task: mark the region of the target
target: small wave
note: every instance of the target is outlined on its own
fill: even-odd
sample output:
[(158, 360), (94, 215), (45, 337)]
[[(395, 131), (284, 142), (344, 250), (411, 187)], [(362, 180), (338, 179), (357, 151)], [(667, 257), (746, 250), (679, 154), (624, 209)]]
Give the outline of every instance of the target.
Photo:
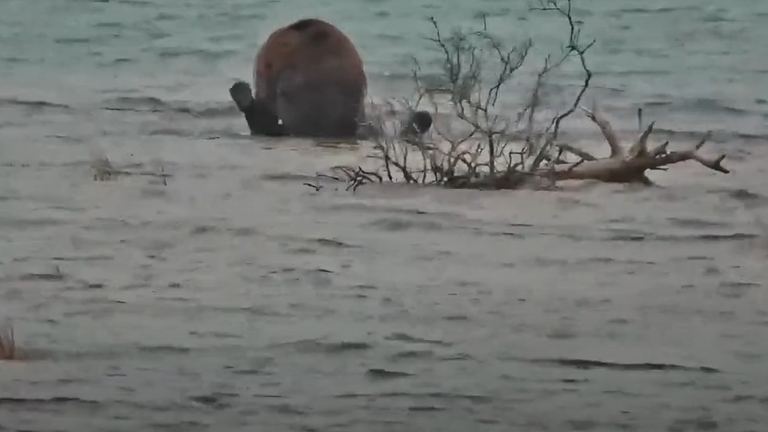
[(391, 356), (391, 359), (396, 360), (402, 360), (425, 359), (432, 359), (435, 357), (435, 353), (430, 350), (408, 350), (402, 351), (396, 353)]
[[(732, 103), (727, 101), (704, 97), (684, 99), (665, 94), (656, 94), (649, 100), (642, 103), (645, 108), (664, 108), (668, 110), (677, 111), (681, 110), (700, 115), (705, 115), (710, 114), (739, 116), (752, 115), (759, 115), (763, 113), (745, 107), (737, 106)], [(664, 128), (655, 128), (655, 133), (666, 132)], [(630, 75), (634, 73), (633, 71), (613, 73), (618, 74), (625, 73)]]
[(690, 5), (692, 6), (665, 7), (655, 8), (640, 8), (636, 7), (619, 9), (620, 10), (614, 11), (618, 13), (633, 14), (664, 14), (676, 12), (689, 12), (693, 11), (700, 10), (700, 6), (696, 5), (696, 6)]
[[(625, 77), (648, 76), (658, 77), (661, 76), (669, 76), (673, 74), (671, 71), (669, 71), (658, 69), (652, 69), (640, 70), (633, 69), (629, 70), (621, 70), (606, 72), (605, 76)], [(655, 53), (649, 53), (645, 52), (647, 53), (642, 53), (643, 55), (649, 55), (653, 56), (657, 58), (667, 58), (670, 56), (666, 54), (654, 52)], [(637, 54), (642, 54), (637, 52)]]
[(11, 226), (19, 229), (41, 227), (39, 228), (61, 226), (70, 223), (71, 221), (63, 218), (43, 217), (38, 217), (34, 218), (30, 217), (10, 218), (0, 217), (0, 223), (4, 226)]
[(684, 228), (724, 228), (732, 225), (731, 224), (717, 221), (713, 221), (696, 218), (686, 218), (670, 217), (666, 220), (672, 224), (672, 225)]
[[(39, 270), (25, 271), (13, 273), (6, 273), (0, 276), (0, 281), (7, 282), (15, 281), (20, 282), (29, 282), (33, 281), (44, 282), (58, 282), (68, 280), (70, 275), (61, 271), (60, 267), (58, 265), (49, 270)], [(16, 260), (20, 263), (24, 258)]]
[(726, 402), (731, 403), (741, 403), (754, 401), (759, 403), (768, 405), (768, 396), (744, 395), (737, 395), (727, 399)]
[(58, 38), (53, 41), (57, 44), (62, 44), (66, 45), (77, 44), (89, 44), (93, 42), (93, 38), (83, 37), (72, 37), (70, 38)]
[(440, 340), (434, 340), (415, 337), (406, 333), (393, 333), (385, 338), (386, 340), (410, 343), (421, 344), (439, 345), (446, 346), (451, 346), (451, 343)]
[(160, 111), (168, 105), (161, 99), (149, 96), (141, 96), (139, 97), (119, 97), (107, 102), (114, 103), (118, 105), (122, 105), (121, 107), (111, 108), (104, 108), (107, 109), (111, 109), (118, 110), (123, 109), (128, 110), (132, 109), (146, 111)]
[(316, 243), (321, 246), (340, 249), (360, 248), (360, 246), (349, 244), (335, 239), (321, 238), (309, 240), (312, 243)]
[(392, 379), (408, 377), (414, 375), (406, 372), (398, 371), (394, 371), (385, 369), (377, 368), (372, 368), (367, 371), (366, 374), (369, 377), (375, 379)]
[[(207, 331), (203, 332), (199, 331), (191, 331), (188, 333), (192, 336), (197, 337), (203, 339), (209, 338), (217, 340), (226, 339), (241, 339), (244, 337), (241, 335), (225, 332)], [(187, 299), (180, 299), (185, 302), (190, 301)]]
[(51, 261), (74, 262), (83, 262), (106, 261), (111, 261), (115, 259), (112, 255), (75, 255), (71, 256), (57, 256), (51, 257)]
[(102, 28), (117, 29), (123, 27), (124, 24), (120, 22), (116, 21), (108, 21), (106, 22), (101, 22), (93, 24), (93, 27), (98, 28)]
[(761, 284), (754, 282), (728, 281), (722, 281), (719, 285), (716, 291), (717, 295), (723, 298), (732, 299), (736, 299), (741, 298), (753, 290), (762, 286)]
[(15, 106), (19, 106), (36, 109), (47, 109), (45, 108), (57, 109), (70, 110), (71, 106), (64, 104), (41, 100), (27, 100), (15, 98), (0, 98), (0, 106), (6, 105)]
[(14, 56), (9, 56), (11, 57), (0, 57), (0, 62), (5, 63), (31, 63), (34, 61), (33, 60), (26, 58)]
[(193, 132), (177, 128), (160, 128), (152, 130), (147, 134), (150, 136), (166, 136), (175, 137), (190, 138), (196, 135)]
[(710, 373), (717, 373), (722, 372), (718, 369), (705, 366), (686, 366), (668, 363), (621, 363), (595, 360), (564, 358), (543, 358), (539, 359), (527, 359), (526, 361), (531, 363), (570, 367), (580, 369), (597, 369), (595, 368), (623, 371), (686, 371)]
[(225, 409), (231, 407), (231, 403), (226, 400), (239, 397), (239, 394), (229, 393), (223, 393), (217, 392), (207, 395), (192, 396), (188, 398), (191, 402), (211, 408), (216, 409)]
[(416, 208), (397, 207), (385, 205), (372, 204), (363, 202), (350, 202), (346, 203), (336, 203), (323, 206), (320, 210), (335, 212), (352, 212), (370, 214), (386, 214), (413, 216), (417, 216), (430, 215), (436, 217), (457, 219), (462, 217), (456, 213), (437, 211), (429, 211)]
[(764, 134), (756, 134), (741, 132), (735, 132), (734, 136), (742, 140), (747, 141), (760, 141), (763, 145), (768, 139), (768, 135)]
[(135, 60), (130, 58), (123, 57), (119, 57), (117, 58), (100, 61), (98, 62), (99, 66), (106, 66), (117, 65), (127, 63), (131, 63), (135, 62)]
[(308, 182), (318, 180), (322, 180), (322, 178), (318, 179), (317, 175), (310, 175), (297, 173), (285, 172), (279, 172), (275, 173), (266, 173), (261, 175), (261, 179), (269, 181), (285, 181), (304, 182)]
[(377, 229), (383, 231), (391, 232), (415, 230), (424, 231), (440, 231), (444, 229), (444, 227), (441, 223), (434, 221), (422, 221), (408, 220), (400, 218), (380, 218), (364, 224), (365, 227)]
[(152, 354), (189, 354), (192, 350), (191, 348), (178, 346), (164, 345), (160, 345), (158, 346), (139, 346), (138, 349), (141, 352)]
[(712, 233), (689, 235), (669, 235), (645, 233), (631, 234), (620, 234), (609, 236), (608, 241), (633, 242), (655, 241), (670, 242), (700, 241), (711, 242), (734, 241), (741, 241), (759, 238), (758, 234), (753, 234), (737, 232), (726, 234), (710, 234)]
[(184, 18), (180, 15), (167, 12), (159, 12), (155, 17), (153, 20), (154, 22), (169, 21), (174, 21)]
[(236, 107), (232, 104), (222, 104), (195, 106), (198, 105), (187, 102), (175, 102), (165, 101), (159, 98), (151, 96), (141, 96), (135, 97), (123, 96), (104, 101), (106, 105), (103, 110), (114, 111), (147, 112), (152, 113), (170, 113), (187, 114), (199, 118), (215, 118), (236, 116), (240, 114)]
[(337, 342), (329, 342), (311, 339), (307, 339), (294, 342), (283, 343), (274, 345), (272, 347), (287, 347), (292, 348), (299, 352), (310, 353), (339, 354), (350, 352), (371, 350), (373, 346), (366, 342), (345, 341)]
[(32, 405), (39, 406), (62, 405), (86, 405), (91, 406), (100, 404), (100, 402), (92, 400), (83, 399), (75, 397), (62, 397), (40, 398), (26, 398), (2, 397), (0, 400), (0, 405), (6, 406), (9, 405)]
[(734, 22), (738, 22), (738, 20), (722, 15), (726, 11), (722, 10), (712, 12), (708, 13), (702, 17), (701, 21), (707, 23), (717, 23)]
[(346, 393), (335, 395), (334, 398), (341, 399), (386, 399), (395, 398), (418, 399), (456, 400), (466, 400), (475, 403), (491, 403), (494, 399), (488, 396), (482, 395), (454, 393), (440, 392), (430, 392), (426, 393), (416, 392), (384, 392), (380, 393)]
[(230, 33), (220, 34), (209, 36), (207, 39), (208, 42), (215, 44), (219, 44), (229, 42), (240, 42), (244, 36), (238, 32), (232, 32)]
[(235, 237), (248, 237), (258, 235), (259, 231), (255, 228), (251, 227), (233, 227), (227, 228), (211, 225), (196, 225), (190, 232), (191, 235), (198, 235), (210, 233), (228, 233)]
[(428, 412), (445, 411), (448, 409), (444, 407), (434, 406), (409, 406), (407, 411), (416, 412)]
[(740, 115), (753, 113), (746, 109), (733, 106), (723, 101), (710, 98), (693, 98), (695, 99), (688, 100), (683, 103), (681, 108), (697, 110), (703, 113), (726, 113)]
[(730, 189), (712, 190), (711, 192), (724, 194), (726, 196), (737, 201), (738, 201), (748, 209), (753, 209), (768, 206), (768, 198), (764, 195), (742, 188), (735, 189)]
[(193, 57), (200, 60), (207, 61), (215, 61), (240, 54), (238, 51), (234, 50), (221, 49), (217, 50), (182, 48), (166, 48), (164, 49), (160, 49), (156, 54), (160, 57), (166, 59), (173, 59), (181, 57)]
[[(117, 3), (131, 5), (137, 5), (146, 6), (155, 4), (151, 1), (147, 0), (118, 0)], [(94, 0), (99, 2), (103, 2), (107, 3), (111, 0)]]
[[(759, 141), (762, 143), (768, 142), (768, 134), (759, 134), (734, 131), (717, 130), (712, 136), (710, 141), (714, 143), (726, 143), (730, 140), (735, 138), (748, 143), (752, 141)], [(654, 134), (660, 137), (663, 137), (670, 140), (679, 138), (682, 141), (697, 141), (703, 137), (703, 131), (679, 130), (661, 127), (654, 127)]]

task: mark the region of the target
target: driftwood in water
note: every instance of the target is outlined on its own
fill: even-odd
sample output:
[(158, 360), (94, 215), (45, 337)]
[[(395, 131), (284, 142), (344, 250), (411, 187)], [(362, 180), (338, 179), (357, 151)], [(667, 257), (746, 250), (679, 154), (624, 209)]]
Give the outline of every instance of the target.
[(558, 166), (553, 169), (538, 170), (540, 174), (549, 178), (553, 181), (572, 180), (596, 180), (612, 183), (635, 183), (652, 184), (645, 174), (647, 170), (659, 169), (666, 166), (682, 162), (693, 160), (710, 169), (723, 173), (731, 172), (722, 166), (725, 154), (713, 159), (704, 158), (698, 152), (710, 136), (709, 132), (692, 148), (679, 151), (667, 151), (668, 141), (651, 149), (648, 148), (648, 140), (653, 130), (655, 122), (650, 123), (630, 149), (625, 151), (618, 139), (609, 121), (600, 115), (597, 109), (589, 110), (582, 107), (588, 118), (599, 127), (610, 148), (610, 155), (606, 158), (597, 158), (583, 151), (577, 151), (580, 161), (568, 166)]
[[(725, 155), (721, 155), (715, 158), (705, 158), (699, 152), (710, 136), (709, 132), (692, 148), (676, 151), (668, 151), (669, 141), (649, 149), (648, 140), (653, 131), (655, 123), (649, 124), (631, 147), (627, 150), (622, 146), (609, 121), (599, 114), (597, 109), (590, 110), (581, 107), (589, 119), (599, 127), (610, 148), (609, 157), (599, 158), (583, 150), (564, 144), (556, 146), (564, 153), (569, 153), (581, 158), (578, 162), (572, 163), (563, 161), (558, 157), (551, 161), (550, 166), (540, 167), (535, 162), (526, 167), (524, 162), (493, 172), (483, 172), (473, 169), (466, 173), (458, 173), (441, 171), (439, 175), (440, 180), (428, 183), (450, 188), (465, 189), (491, 189), (495, 190), (516, 189), (531, 186), (531, 180), (544, 180), (550, 186), (562, 181), (571, 180), (595, 180), (608, 183), (634, 183), (648, 185), (654, 184), (646, 175), (647, 170), (663, 170), (666, 166), (688, 161), (695, 161), (708, 168), (723, 173), (731, 172), (722, 165)], [(425, 170), (418, 172), (411, 170), (403, 163), (398, 162), (393, 145), (383, 148), (385, 165), (388, 169), (393, 166), (400, 170), (408, 183), (427, 183), (417, 179)], [(345, 172), (348, 181), (356, 188), (362, 184), (368, 183), (383, 182), (383, 177), (376, 173), (367, 173), (361, 169)], [(434, 162), (428, 151), (421, 150), (420, 156), (426, 161)], [(448, 155), (455, 160), (462, 160), (460, 155)], [(436, 172), (440, 170), (433, 166), (431, 170)], [(544, 147), (541, 152), (548, 150)]]
[(635, 183), (649, 185), (653, 184), (646, 174), (647, 170), (660, 170), (667, 166), (691, 160), (695, 161), (708, 168), (723, 173), (731, 172), (722, 166), (725, 154), (713, 159), (706, 158), (698, 153), (709, 137), (709, 132), (692, 148), (679, 151), (668, 151), (668, 141), (649, 150), (648, 140), (653, 131), (655, 123), (649, 124), (630, 148), (625, 151), (611, 125), (607, 119), (600, 115), (596, 107), (591, 110), (581, 107), (589, 119), (599, 127), (610, 148), (610, 155), (605, 158), (598, 158), (585, 151), (566, 144), (559, 145), (560, 150), (574, 155), (580, 158), (579, 162), (569, 163), (558, 160), (548, 167), (540, 169), (534, 165), (531, 170), (519, 170), (514, 167), (492, 174), (488, 173), (472, 176), (456, 176), (445, 181), (444, 186), (465, 189), (517, 189), (530, 184), (531, 179), (545, 179), (551, 185), (568, 180), (594, 180), (610, 183)]
[[(568, 24), (568, 37), (562, 57), (546, 57), (534, 83), (530, 100), (519, 114), (512, 117), (498, 113), (495, 107), (502, 88), (512, 79), (528, 57), (531, 41), (527, 40), (509, 50), (488, 31), (484, 20), (482, 30), (474, 32), (452, 32), (449, 36), (441, 32), (435, 20), (430, 19), (435, 31), (432, 40), (443, 55), (444, 80), (437, 84), (421, 78), (418, 61), (413, 72), (417, 96), (415, 104), (404, 104), (414, 112), (422, 101), (428, 102), (434, 111), (433, 118), (437, 120), (440, 107), (447, 105), (451, 116), (457, 118), (467, 129), (451, 134), (451, 123), (435, 124), (431, 129), (440, 137), (437, 143), (406, 139), (396, 133), (388, 133), (384, 125), (386, 118), (378, 118), (371, 126), (380, 133), (373, 134), (374, 153), (370, 157), (381, 161), (381, 166), (367, 170), (362, 167), (334, 167), (342, 175), (330, 177), (347, 183), (353, 191), (363, 184), (402, 181), (406, 183), (466, 189), (494, 189), (549, 188), (565, 180), (597, 180), (602, 182), (652, 184), (647, 175), (647, 170), (664, 170), (666, 166), (690, 160), (717, 171), (729, 173), (721, 164), (725, 156), (709, 159), (698, 153), (708, 138), (709, 133), (695, 146), (686, 150), (668, 151), (668, 142), (649, 149), (648, 141), (654, 129), (653, 122), (646, 128), (640, 127), (642, 132), (635, 143), (628, 149), (622, 146), (609, 121), (600, 115), (596, 107), (591, 110), (579, 107), (594, 75), (587, 65), (586, 52), (595, 42), (581, 43), (579, 21), (572, 16), (572, 0), (540, 0), (540, 6), (534, 10), (558, 12)], [(535, 119), (541, 99), (540, 91), (550, 73), (569, 59), (577, 59), (583, 73), (583, 82), (574, 100), (541, 131), (534, 131)], [(609, 157), (599, 158), (583, 150), (557, 143), (562, 122), (579, 109), (583, 110), (591, 121), (599, 127), (610, 148)], [(560, 156), (567, 153), (577, 156), (577, 163), (564, 161)], [(489, 70), (496, 72), (493, 80), (484, 85), (483, 78)], [(514, 130), (527, 119), (525, 129)]]

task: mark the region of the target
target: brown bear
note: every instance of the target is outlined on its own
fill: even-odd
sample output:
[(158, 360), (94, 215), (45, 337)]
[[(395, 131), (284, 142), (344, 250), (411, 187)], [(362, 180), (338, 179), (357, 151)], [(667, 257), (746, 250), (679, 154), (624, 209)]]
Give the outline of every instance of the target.
[[(254, 62), (253, 80), (256, 88), (253, 96), (249, 84), (240, 80), (230, 88), (230, 95), (245, 117), (252, 135), (349, 138), (361, 135), (360, 124), (365, 121), (364, 99), (367, 91), (367, 81), (361, 57), (350, 39), (339, 29), (326, 21), (312, 18), (300, 20), (274, 31), (259, 49)], [(422, 133), (431, 127), (432, 119), (428, 112), (418, 112), (411, 115), (406, 129), (415, 129)]]

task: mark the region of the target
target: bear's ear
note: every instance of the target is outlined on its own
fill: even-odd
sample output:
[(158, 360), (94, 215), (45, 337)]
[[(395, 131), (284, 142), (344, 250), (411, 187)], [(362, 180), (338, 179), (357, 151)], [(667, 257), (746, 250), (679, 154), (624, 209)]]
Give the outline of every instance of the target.
[(407, 135), (412, 136), (419, 136), (424, 134), (429, 131), (433, 123), (433, 119), (430, 113), (424, 110), (420, 110), (418, 111), (414, 111), (410, 113), (403, 132)]
[(430, 113), (424, 110), (420, 110), (412, 113), (410, 121), (415, 127), (417, 131), (421, 134), (425, 133), (430, 130), (433, 122), (433, 119)]

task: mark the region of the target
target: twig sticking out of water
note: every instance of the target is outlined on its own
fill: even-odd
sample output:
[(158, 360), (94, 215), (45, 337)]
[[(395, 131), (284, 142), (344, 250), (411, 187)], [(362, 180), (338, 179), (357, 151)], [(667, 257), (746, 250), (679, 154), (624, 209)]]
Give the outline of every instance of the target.
[(761, 233), (758, 240), (758, 244), (762, 251), (764, 253), (768, 252), (768, 224), (763, 219), (756, 215), (754, 218), (755, 225), (757, 226)]
[[(347, 183), (346, 191), (352, 190), (354, 192), (362, 185), (374, 183), (383, 183), (384, 179), (379, 173), (365, 170), (359, 167), (354, 169), (346, 166), (335, 166), (330, 169), (341, 174), (339, 175), (332, 175), (320, 173), (316, 174), (318, 178), (324, 178), (336, 181)], [(320, 184), (304, 183), (304, 185), (315, 189), (315, 191), (319, 191), (324, 187)]]
[[(371, 125), (379, 131), (374, 136), (374, 157), (382, 162), (382, 180), (461, 188), (481, 187), (488, 182), (478, 180), (493, 176), (498, 187), (505, 180), (504, 188), (515, 188), (527, 181), (543, 162), (552, 159), (549, 152), (559, 133), (561, 123), (576, 110), (591, 82), (592, 72), (587, 66), (585, 55), (595, 41), (581, 44), (578, 23), (572, 17), (571, 0), (542, 0), (536, 11), (554, 11), (566, 18), (569, 30), (564, 50), (558, 57), (547, 56), (536, 75), (529, 102), (513, 121), (496, 109), (500, 94), (516, 77), (528, 58), (533, 42), (529, 38), (509, 48), (488, 30), (488, 24), (484, 16), (481, 30), (466, 32), (455, 30), (446, 35), (434, 18), (428, 19), (434, 33), (429, 39), (441, 57), (442, 78), (437, 82), (425, 79), (419, 60), (414, 59), (413, 81), (416, 91), (416, 103), (401, 101), (410, 115), (423, 101), (431, 106), (434, 118), (439, 118), (441, 101), (447, 103), (450, 116), (458, 120), (466, 130), (457, 134), (436, 122), (432, 128), (441, 140), (441, 144), (429, 145), (421, 139), (402, 139), (400, 131), (386, 131), (386, 115), (372, 116)], [(554, 117), (544, 131), (534, 130), (536, 113), (541, 101), (541, 90), (550, 74), (570, 59), (578, 58), (585, 77), (578, 94), (568, 109)], [(347, 174), (351, 183), (360, 186), (362, 176), (372, 177), (366, 173), (352, 169)], [(518, 150), (509, 147), (515, 138), (523, 140), (523, 148)], [(523, 123), (523, 130), (512, 130)]]
[(92, 159), (91, 166), (94, 172), (93, 179), (95, 181), (107, 181), (115, 179), (120, 175), (127, 176), (147, 176), (161, 178), (164, 185), (167, 185), (167, 178), (172, 176), (171, 174), (165, 173), (163, 164), (160, 165), (159, 172), (143, 170), (139, 171), (133, 171), (125, 169), (121, 169), (115, 168), (106, 155), (92, 155)]
[(7, 325), (0, 328), (0, 361), (14, 360), (18, 360), (18, 353), (16, 347), (14, 331), (12, 325)]

